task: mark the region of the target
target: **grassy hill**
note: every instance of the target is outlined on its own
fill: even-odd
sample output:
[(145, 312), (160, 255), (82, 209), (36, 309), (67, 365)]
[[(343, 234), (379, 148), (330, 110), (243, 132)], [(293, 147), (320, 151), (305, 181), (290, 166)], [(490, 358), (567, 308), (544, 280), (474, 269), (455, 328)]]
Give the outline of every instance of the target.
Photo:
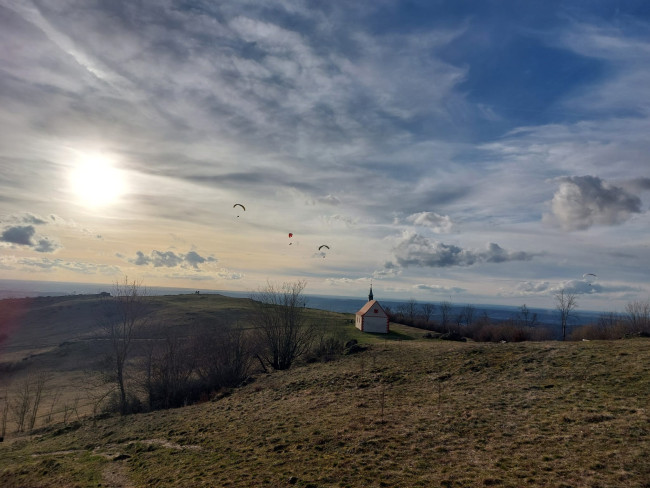
[[(89, 414), (106, 388), (101, 374), (102, 363), (110, 351), (100, 324), (104, 309), (100, 295), (74, 295), (75, 296), (29, 298), (0, 300), (0, 408), (6, 396), (15, 396), (15, 390), (21, 387), (24, 380), (43, 371), (50, 373), (41, 409), (52, 410), (55, 421), (67, 416), (72, 408), (75, 417)], [(147, 308), (147, 327), (137, 331), (131, 359), (132, 364), (138, 363), (147, 352), (147, 346), (152, 339), (160, 339), (171, 333), (181, 337), (196, 335), (212, 328), (217, 329), (234, 326), (246, 329), (250, 326), (250, 318), (253, 308), (250, 299), (233, 298), (217, 294), (188, 295), (145, 296)], [(348, 326), (351, 315), (342, 314), (307, 308), (307, 319), (321, 330), (344, 338), (355, 337), (362, 341), (367, 339)], [(49, 414), (44, 412), (39, 417), (41, 425)]]
[[(287, 371), (255, 374), (255, 381), (218, 399), (183, 408), (121, 417), (69, 421), (44, 427), (29, 437), (12, 436), (0, 444), (0, 487), (108, 486), (113, 487), (183, 486), (268, 487), (446, 486), (650, 487), (650, 339), (601, 342), (494, 344), (456, 343), (424, 339), (420, 331), (398, 326), (390, 338), (359, 334), (345, 315), (312, 312), (325, 326), (367, 341), (368, 350), (330, 362), (300, 365)], [(156, 312), (190, 324), (195, 317), (218, 317), (221, 309), (244, 320), (247, 305), (234, 299), (179, 297), (160, 298)]]

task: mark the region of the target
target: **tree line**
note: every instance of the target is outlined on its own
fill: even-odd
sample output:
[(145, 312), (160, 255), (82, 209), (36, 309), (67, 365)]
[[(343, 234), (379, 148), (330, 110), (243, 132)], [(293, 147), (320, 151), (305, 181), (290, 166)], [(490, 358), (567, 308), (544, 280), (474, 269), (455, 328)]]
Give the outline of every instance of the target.
[(583, 325), (574, 325), (575, 314), (577, 307), (577, 295), (570, 290), (564, 289), (554, 294), (555, 310), (557, 314), (557, 326), (541, 323), (536, 313), (532, 311), (524, 303), (510, 318), (497, 320), (492, 318), (484, 311), (479, 313), (474, 305), (469, 304), (456, 306), (450, 301), (442, 301), (436, 304), (428, 302), (420, 303), (413, 299), (400, 304), (394, 308), (384, 307), (391, 321), (431, 331), (431, 337), (455, 340), (470, 339), (481, 342), (510, 342), (552, 340), (610, 340), (638, 336), (650, 337), (650, 301), (635, 301), (627, 304), (623, 313), (603, 312), (594, 323)]

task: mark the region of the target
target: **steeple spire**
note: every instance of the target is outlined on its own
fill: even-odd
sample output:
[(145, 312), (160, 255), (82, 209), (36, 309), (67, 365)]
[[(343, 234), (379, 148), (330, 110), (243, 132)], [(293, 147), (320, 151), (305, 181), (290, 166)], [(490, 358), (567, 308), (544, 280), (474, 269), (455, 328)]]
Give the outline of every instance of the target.
[(369, 293), (368, 300), (371, 301), (373, 300), (372, 283), (370, 285), (370, 289)]

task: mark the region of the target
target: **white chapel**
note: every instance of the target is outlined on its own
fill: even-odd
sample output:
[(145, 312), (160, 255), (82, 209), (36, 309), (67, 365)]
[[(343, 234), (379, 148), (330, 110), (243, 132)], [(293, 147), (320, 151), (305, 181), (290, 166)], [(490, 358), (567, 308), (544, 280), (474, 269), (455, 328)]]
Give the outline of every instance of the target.
[(355, 327), (363, 332), (376, 333), (389, 333), (389, 319), (388, 315), (383, 309), (377, 300), (374, 300), (371, 284), (367, 303), (356, 313)]

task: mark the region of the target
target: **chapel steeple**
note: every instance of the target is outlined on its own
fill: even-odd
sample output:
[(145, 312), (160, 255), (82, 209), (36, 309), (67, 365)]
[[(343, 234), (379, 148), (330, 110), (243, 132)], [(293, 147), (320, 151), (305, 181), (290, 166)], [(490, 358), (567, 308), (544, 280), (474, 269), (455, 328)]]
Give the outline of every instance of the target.
[(368, 300), (371, 301), (373, 300), (372, 283), (370, 286), (369, 296), (368, 294)]

